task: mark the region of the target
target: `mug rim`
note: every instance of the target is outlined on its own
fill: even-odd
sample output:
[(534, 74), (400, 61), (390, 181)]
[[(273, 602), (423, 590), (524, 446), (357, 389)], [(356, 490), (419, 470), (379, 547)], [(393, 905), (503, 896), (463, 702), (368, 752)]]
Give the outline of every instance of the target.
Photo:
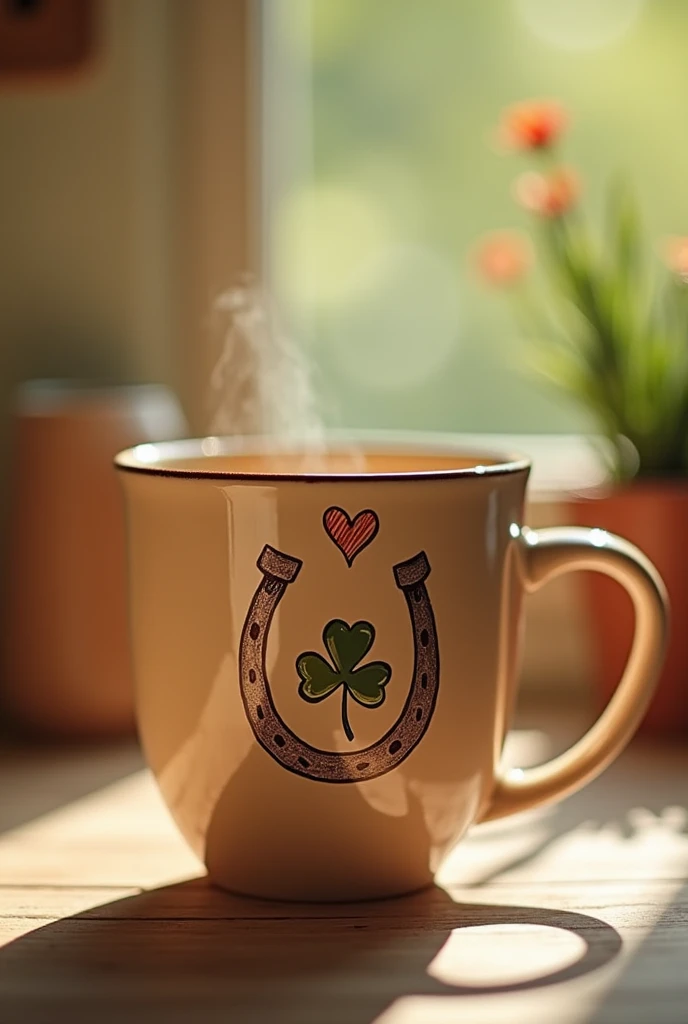
[[(273, 482), (299, 482), (316, 483), (456, 479), (478, 479), (530, 471), (533, 460), (521, 453), (511, 453), (485, 448), (483, 443), (471, 442), (471, 435), (423, 432), (373, 431), (327, 431), (322, 440), (290, 440), (258, 435), (193, 438), (140, 444), (119, 452), (114, 459), (115, 468), (119, 471), (179, 479)], [(266, 455), (323, 454), (323, 440), (328, 454), (353, 447), (364, 452), (392, 455), (402, 449), (426, 456), (453, 455), (471, 459), (475, 465), (442, 469), (378, 472), (355, 471), (289, 473), (236, 471), (210, 468), (215, 458), (228, 455), (257, 456)], [(191, 459), (208, 460), (209, 469), (175, 466), (174, 462)]]

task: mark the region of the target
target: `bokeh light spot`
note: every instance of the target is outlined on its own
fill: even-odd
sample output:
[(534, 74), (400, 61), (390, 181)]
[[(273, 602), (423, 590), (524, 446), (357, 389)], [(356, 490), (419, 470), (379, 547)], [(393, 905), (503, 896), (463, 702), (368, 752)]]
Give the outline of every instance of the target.
[(306, 186), (287, 196), (278, 214), (275, 237), (277, 251), (275, 264), (278, 269), (280, 289), (289, 302), (305, 313), (351, 302), (360, 294), (372, 288), (383, 269), (383, 264), (389, 253), (391, 230), (384, 213), (371, 197), (346, 185)]
[(635, 24), (645, 4), (645, 0), (515, 0), (516, 9), (528, 28), (540, 41), (563, 50), (576, 51), (588, 51), (612, 45), (620, 40)]
[(417, 246), (404, 246), (388, 252), (383, 261), (385, 270), (375, 289), (369, 291), (335, 318), (331, 318), (326, 327), (327, 343), (339, 369), (349, 377), (374, 389), (382, 391), (415, 387), (436, 373), (452, 354), (458, 341), (460, 316), (456, 269), (453, 264), (428, 248)]

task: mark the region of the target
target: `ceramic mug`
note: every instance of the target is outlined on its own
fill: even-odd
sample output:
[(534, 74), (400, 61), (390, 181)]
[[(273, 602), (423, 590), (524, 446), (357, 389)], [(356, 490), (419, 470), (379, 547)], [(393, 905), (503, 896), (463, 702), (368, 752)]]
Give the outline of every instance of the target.
[[(530, 531), (522, 521), (529, 466), (527, 459), (468, 452), (439, 441), (371, 442), (355, 452), (336, 442), (324, 453), (268, 449), (250, 441), (208, 439), (139, 446), (117, 457), (127, 505), (132, 633), (139, 728), (148, 760), (179, 829), (205, 863), (212, 881), (235, 892), (262, 897), (307, 900), (346, 900), (402, 894), (428, 885), (448, 852), (471, 825), (564, 797), (586, 784), (613, 760), (635, 731), (650, 698), (663, 660), (667, 615), (663, 584), (649, 561), (632, 545), (604, 531), (577, 528)], [(538, 768), (502, 772), (499, 759), (515, 705), (523, 596), (562, 572), (589, 568), (611, 575), (627, 589), (636, 607), (635, 640), (628, 664), (612, 701), (588, 733), (565, 754)]]

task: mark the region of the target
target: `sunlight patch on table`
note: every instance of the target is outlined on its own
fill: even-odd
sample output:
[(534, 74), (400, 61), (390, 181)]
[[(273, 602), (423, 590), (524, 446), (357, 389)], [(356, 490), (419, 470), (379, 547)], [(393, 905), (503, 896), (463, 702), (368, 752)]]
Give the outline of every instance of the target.
[(586, 949), (586, 944), (580, 936), (568, 930), (532, 924), (504, 923), (454, 929), (442, 948), (428, 967), (428, 975), (446, 984), (474, 988), (489, 986), (499, 987), (532, 982), (571, 966), (581, 959)]
[(182, 840), (165, 807), (149, 772), (142, 770), (0, 835), (0, 885), (43, 884), (84, 884), (161, 885), (199, 872), (199, 864)]

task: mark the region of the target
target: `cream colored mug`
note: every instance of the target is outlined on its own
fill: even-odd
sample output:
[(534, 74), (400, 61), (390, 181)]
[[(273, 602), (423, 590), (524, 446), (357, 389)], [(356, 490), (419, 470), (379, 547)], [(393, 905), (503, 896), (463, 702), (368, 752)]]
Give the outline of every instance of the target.
[[(524, 458), (465, 452), (449, 442), (377, 440), (355, 450), (334, 441), (325, 453), (270, 449), (253, 441), (207, 439), (138, 446), (117, 456), (127, 504), (132, 636), (140, 733), (149, 763), (182, 834), (205, 863), (212, 881), (238, 893), (279, 899), (346, 900), (399, 895), (428, 885), (450, 849), (471, 825), (565, 797), (592, 779), (614, 759), (635, 731), (650, 698), (663, 659), (667, 615), (663, 584), (647, 559), (628, 543), (599, 529), (527, 529), (522, 520), (529, 464)], [(629, 591), (636, 608), (635, 639), (626, 671), (610, 704), (590, 731), (566, 753), (537, 769), (501, 771), (499, 760), (515, 704), (523, 596), (563, 571), (599, 569), (617, 579)]]

